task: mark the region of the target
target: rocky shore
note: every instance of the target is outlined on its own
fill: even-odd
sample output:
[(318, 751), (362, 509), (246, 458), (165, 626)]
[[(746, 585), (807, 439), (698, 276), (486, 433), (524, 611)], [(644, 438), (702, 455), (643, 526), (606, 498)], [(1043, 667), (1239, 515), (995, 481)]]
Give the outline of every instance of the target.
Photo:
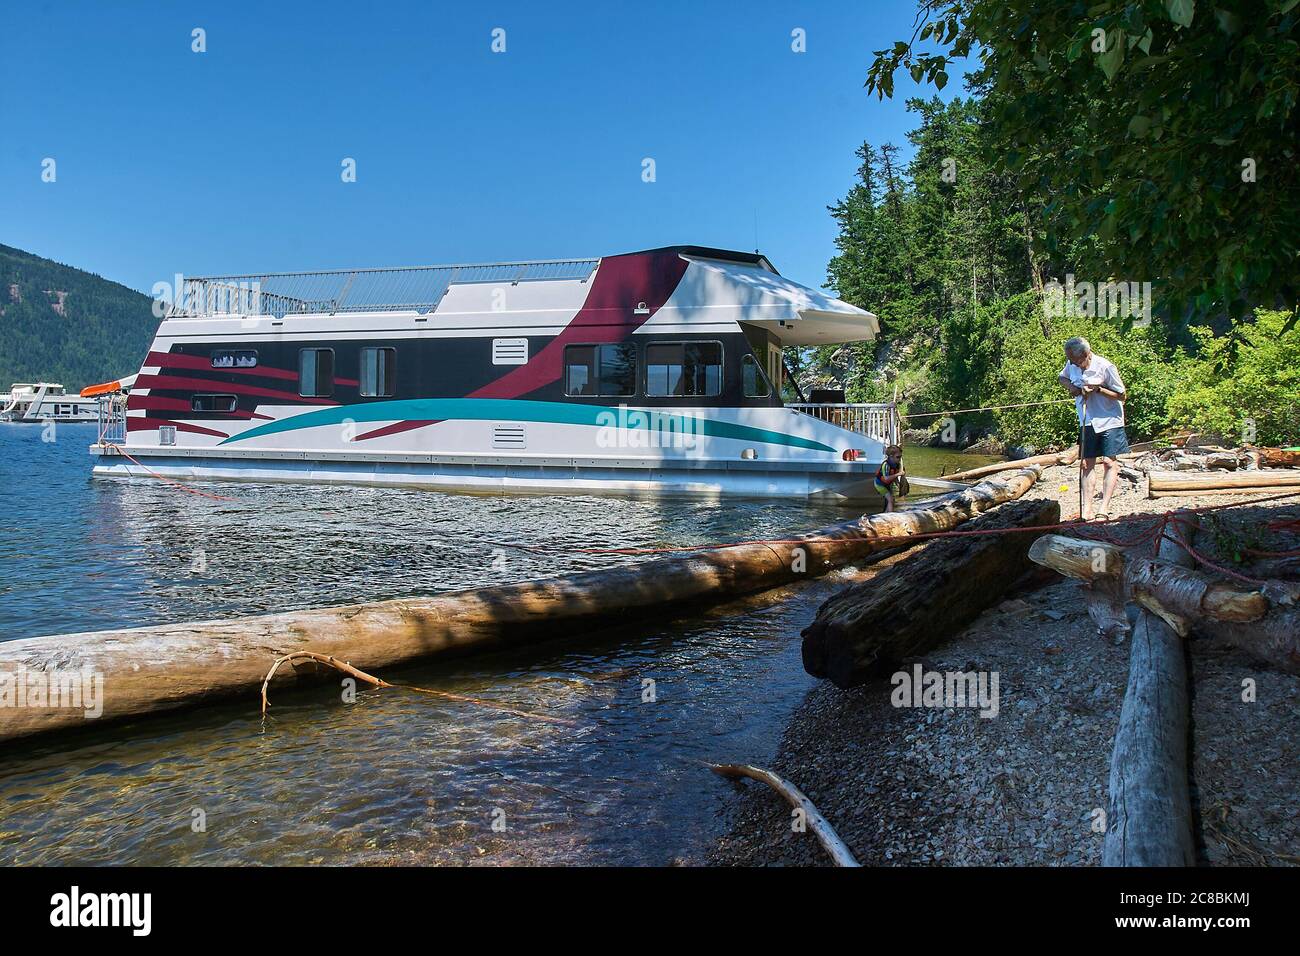
[[(919, 662), (924, 670), (998, 673), (997, 715), (964, 708), (894, 707), (887, 679), (844, 692), (825, 682), (811, 691), (791, 720), (770, 766), (806, 793), (864, 865), (1099, 865), (1111, 749), (1126, 686), (1129, 648), (1100, 638), (1080, 601), (1076, 582), (1041, 578), (1029, 582)], [(1300, 790), (1300, 680), (1228, 651), (1191, 641), (1193, 799), (1199, 823), (1197, 836), (1202, 863), (1218, 865), (1300, 865), (1300, 820), (1293, 811), (1294, 794)], [(794, 832), (789, 808), (765, 786), (737, 784), (728, 832), (715, 848), (709, 862), (727, 865), (828, 865), (827, 857), (810, 833)], [(1295, 533), (1261, 530), (1274, 518), (1300, 518), (1300, 506), (1293, 501), (1228, 510), (1214, 520), (1202, 546), (1217, 554), (1242, 537), (1256, 541), (1264, 533), (1271, 550), (1300, 548)], [(1124, 482), (1111, 507), (1111, 516), (1152, 514), (1208, 504), (1205, 499), (1147, 499), (1143, 490)], [(1078, 515), (1077, 469), (1049, 468), (1029, 496), (1059, 498), (1064, 519)], [(1260, 496), (1216, 496), (1215, 506)], [(1126, 536), (1153, 525), (1146, 521), (1124, 526)]]

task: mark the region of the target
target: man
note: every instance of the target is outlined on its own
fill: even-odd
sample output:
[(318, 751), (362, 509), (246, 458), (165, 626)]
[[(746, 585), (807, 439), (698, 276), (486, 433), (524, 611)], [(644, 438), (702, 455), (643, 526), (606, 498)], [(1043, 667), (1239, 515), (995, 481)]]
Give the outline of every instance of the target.
[(1067, 361), (1057, 379), (1074, 397), (1082, 433), (1081, 517), (1084, 521), (1093, 519), (1093, 472), (1098, 461), (1102, 463), (1103, 476), (1101, 508), (1095, 517), (1100, 520), (1108, 519), (1109, 503), (1119, 480), (1119, 466), (1117, 456), (1129, 450), (1124, 417), (1125, 387), (1115, 366), (1105, 358), (1092, 352), (1086, 339), (1075, 337), (1063, 343)]

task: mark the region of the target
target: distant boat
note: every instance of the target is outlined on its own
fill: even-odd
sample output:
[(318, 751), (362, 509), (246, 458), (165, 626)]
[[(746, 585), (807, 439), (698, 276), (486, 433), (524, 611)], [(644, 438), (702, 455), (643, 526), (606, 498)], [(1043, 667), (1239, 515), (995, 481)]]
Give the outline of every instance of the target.
[[(876, 315), (782, 277), (761, 254), (678, 246), (599, 258), (186, 279), (133, 383), (123, 419), (125, 442), (96, 442), (96, 476), (134, 476), (137, 464), (169, 477), (413, 485), (462, 492), (706, 495), (847, 499), (873, 498), (872, 479), (886, 445), (898, 441), (899, 422), (893, 405), (782, 402), (782, 346), (814, 346), (872, 340), (880, 330)], [(110, 382), (84, 391), (115, 391)]]
[(76, 422), (97, 421), (99, 407), (96, 399), (67, 394), (63, 384), (40, 382), (38, 383), (15, 383), (6, 397), (0, 399), (4, 406), (0, 410), (0, 421), (38, 423), (47, 421)]

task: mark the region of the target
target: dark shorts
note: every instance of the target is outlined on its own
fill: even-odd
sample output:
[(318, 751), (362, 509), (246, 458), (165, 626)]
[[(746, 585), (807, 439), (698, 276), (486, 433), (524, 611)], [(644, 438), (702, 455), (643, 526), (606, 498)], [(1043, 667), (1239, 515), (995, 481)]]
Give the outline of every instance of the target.
[(1114, 458), (1121, 454), (1128, 452), (1130, 448), (1125, 429), (1121, 426), (1105, 430), (1099, 433), (1094, 431), (1090, 424), (1084, 428), (1082, 455), (1083, 459), (1100, 458)]

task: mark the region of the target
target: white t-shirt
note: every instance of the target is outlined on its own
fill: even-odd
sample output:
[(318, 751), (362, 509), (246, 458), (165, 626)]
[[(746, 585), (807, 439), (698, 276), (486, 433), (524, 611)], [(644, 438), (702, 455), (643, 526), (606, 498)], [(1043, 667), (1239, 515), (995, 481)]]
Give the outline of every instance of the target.
[[(1124, 426), (1124, 404), (1118, 400), (1096, 393), (1091, 393), (1085, 402), (1082, 396), (1075, 396), (1076, 411), (1081, 425), (1091, 425), (1097, 433)], [(1094, 352), (1091, 356), (1088, 369), (1083, 370), (1067, 360), (1061, 373), (1076, 387), (1084, 385), (1098, 385), (1125, 394), (1126, 389), (1114, 364)]]

